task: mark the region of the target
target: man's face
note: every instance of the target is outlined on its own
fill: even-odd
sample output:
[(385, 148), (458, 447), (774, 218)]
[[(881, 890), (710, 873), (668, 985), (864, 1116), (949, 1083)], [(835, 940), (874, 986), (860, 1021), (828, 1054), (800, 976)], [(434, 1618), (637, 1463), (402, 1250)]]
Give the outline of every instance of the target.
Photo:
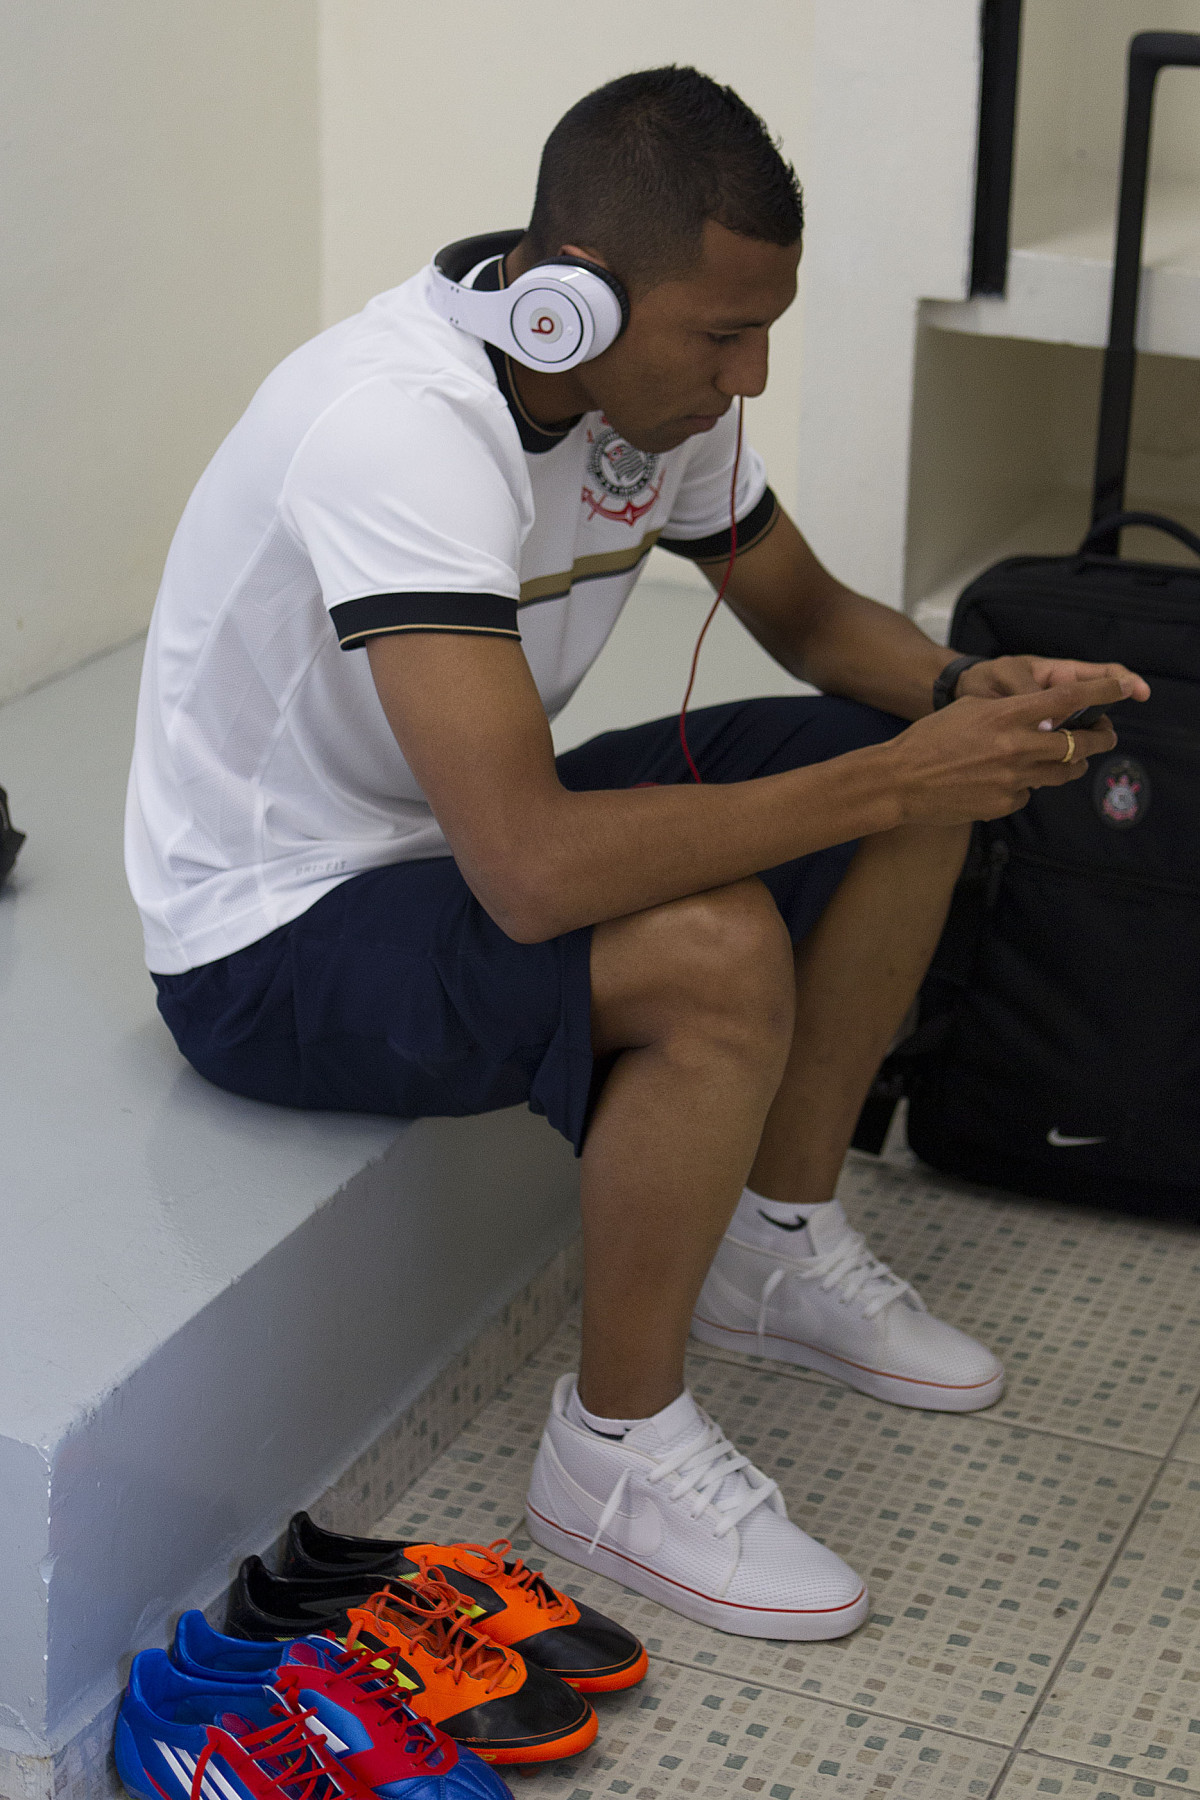
[(591, 402), (632, 445), (646, 452), (671, 450), (692, 435), (712, 428), (738, 394), (749, 397), (762, 393), (767, 381), (769, 328), (794, 300), (800, 245), (783, 247), (739, 235), (711, 221), (705, 225), (700, 259), (686, 275), (665, 281), (632, 300), (627, 330), (607, 352), (580, 367), (576, 376)]

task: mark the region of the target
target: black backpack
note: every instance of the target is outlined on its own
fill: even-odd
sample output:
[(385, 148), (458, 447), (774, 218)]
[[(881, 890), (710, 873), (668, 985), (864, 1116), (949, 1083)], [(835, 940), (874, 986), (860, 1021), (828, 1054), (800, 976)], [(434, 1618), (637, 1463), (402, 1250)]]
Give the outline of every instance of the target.
[(1113, 709), (1119, 745), (1072, 785), (1041, 790), (1013, 817), (977, 827), (944, 935), (921, 993), (918, 1027), (885, 1065), (859, 1122), (855, 1145), (877, 1151), (898, 1096), (909, 1095), (909, 1145), (935, 1169), (1028, 1194), (1200, 1221), (1200, 566), (1129, 562), (1118, 556), (1123, 525), (1147, 523), (1182, 540), (1200, 557), (1200, 539), (1168, 518), (1121, 511), (1134, 363), (1133, 336), (1153, 80), (1161, 66), (1200, 63), (1200, 36), (1145, 32), (1131, 44), (1123, 183), (1091, 531), (1073, 557), (1014, 557), (987, 570), (959, 597), (949, 639), (955, 650), (985, 657), (1022, 653), (1125, 663), (1150, 681), (1151, 700)]
[(1072, 785), (1036, 791), (1021, 813), (978, 827), (942, 942), (922, 992), (918, 1027), (889, 1070), (897, 1090), (909, 1093), (908, 1136), (912, 1149), (935, 1168), (1017, 1191), (1200, 1220), (1200, 568), (1128, 563), (1083, 552), (1071, 559), (1015, 558), (985, 573), (959, 599), (953, 646), (983, 656), (1025, 652), (1126, 662), (1151, 682), (1151, 700), (1114, 710), (1119, 745)]

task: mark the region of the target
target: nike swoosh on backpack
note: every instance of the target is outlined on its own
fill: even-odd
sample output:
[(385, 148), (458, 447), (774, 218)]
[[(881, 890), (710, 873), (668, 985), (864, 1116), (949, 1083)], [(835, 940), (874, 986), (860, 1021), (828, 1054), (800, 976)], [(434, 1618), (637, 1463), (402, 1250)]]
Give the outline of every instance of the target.
[(1048, 1131), (1046, 1142), (1055, 1147), (1069, 1147), (1092, 1146), (1106, 1142), (1106, 1136), (1075, 1136), (1062, 1134), (1058, 1127), (1053, 1127)]

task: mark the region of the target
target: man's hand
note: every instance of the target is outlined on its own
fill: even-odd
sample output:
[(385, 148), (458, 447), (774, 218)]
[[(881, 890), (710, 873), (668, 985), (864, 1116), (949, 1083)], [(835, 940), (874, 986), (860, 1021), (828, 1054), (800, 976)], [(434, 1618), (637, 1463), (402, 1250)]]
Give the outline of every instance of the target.
[[(1120, 675), (1069, 682), (1035, 683), (1033, 691), (985, 699), (969, 695), (916, 722), (883, 749), (895, 761), (906, 822), (947, 824), (998, 818), (1023, 808), (1033, 789), (1078, 780), (1086, 771), (1088, 757), (1111, 750), (1118, 740), (1106, 719), (1090, 730), (1075, 730), (1072, 759), (1065, 760), (1071, 744), (1063, 731), (1042, 728), (1049, 714), (1052, 726), (1082, 707), (1110, 705), (1127, 696), (1128, 683), (1138, 680), (1124, 671)], [(969, 676), (999, 663), (966, 670)], [(1038, 661), (1016, 657), (1002, 662)], [(1053, 684), (1052, 699), (1045, 691)]]
[(1113, 663), (1104, 664), (1021, 655), (1002, 657), (981, 662), (965, 670), (957, 683), (955, 697), (1001, 698), (1027, 694), (1072, 683), (1101, 680), (1116, 680), (1122, 684), (1118, 698), (1145, 701), (1151, 692), (1145, 680), (1122, 665)]

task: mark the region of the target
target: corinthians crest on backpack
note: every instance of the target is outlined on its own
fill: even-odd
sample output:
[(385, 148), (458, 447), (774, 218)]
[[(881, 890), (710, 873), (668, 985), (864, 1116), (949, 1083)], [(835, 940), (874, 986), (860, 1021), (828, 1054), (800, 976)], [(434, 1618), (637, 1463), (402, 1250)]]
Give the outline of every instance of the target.
[(1125, 829), (1140, 823), (1150, 803), (1149, 777), (1141, 763), (1128, 756), (1110, 756), (1099, 765), (1093, 784), (1093, 796), (1097, 812), (1105, 823), (1117, 829)]

